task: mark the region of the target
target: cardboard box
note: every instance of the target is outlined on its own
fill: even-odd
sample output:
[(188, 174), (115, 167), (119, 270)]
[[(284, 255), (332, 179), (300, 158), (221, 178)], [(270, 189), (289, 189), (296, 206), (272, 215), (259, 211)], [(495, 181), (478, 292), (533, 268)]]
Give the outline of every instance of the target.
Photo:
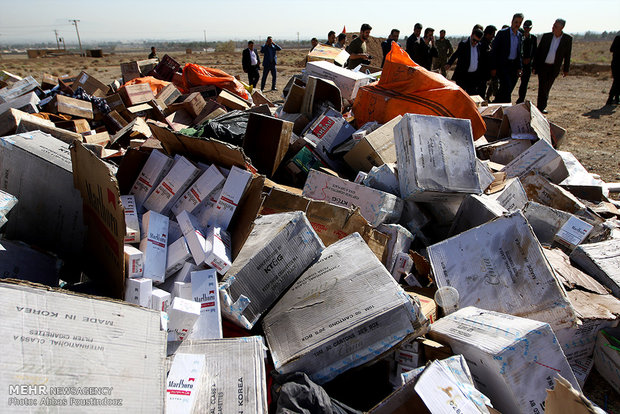
[(88, 94), (92, 96), (99, 97), (105, 97), (108, 93), (110, 88), (95, 78), (84, 71), (82, 71), (72, 85), (73, 91), (77, 91), (77, 88), (80, 87)]
[(206, 359), (206, 364), (202, 380), (203, 387), (198, 392), (194, 408), (195, 412), (209, 413), (214, 412), (231, 413), (238, 412), (262, 414), (268, 414), (267, 403), (266, 370), (264, 360), (264, 345), (262, 337), (258, 336), (250, 337), (217, 339), (209, 340), (193, 340), (182, 343), (178, 352), (204, 355)]
[(403, 199), (418, 201), (435, 201), (461, 197), (465, 193), (481, 194), (483, 190), (477, 170), (476, 159), (470, 122), (466, 120), (433, 116), (406, 114), (394, 128), (394, 138), (399, 174), (400, 191)]
[(191, 259), (192, 257), (189, 247), (184, 237), (182, 236), (174, 242), (169, 245), (167, 252), (166, 271), (165, 273), (167, 278), (178, 271), (184, 266), (185, 262)]
[(201, 112), (206, 104), (205, 100), (199, 92), (194, 92), (187, 96), (182, 102), (176, 103), (171, 103), (168, 105), (169, 109), (173, 112), (179, 109), (183, 109), (186, 111), (194, 118), (198, 117)]
[(29, 136), (29, 132), (38, 131), (44, 132), (62, 141), (67, 144), (71, 144), (76, 139), (82, 142), (82, 135), (64, 129), (46, 125), (47, 121), (37, 117), (33, 117), (26, 119), (21, 119), (18, 126), (15, 131), (16, 134), (27, 134), (24, 136)]
[(151, 308), (152, 300), (152, 280), (145, 278), (134, 278), (126, 280), (126, 286), (125, 301), (147, 308)]
[(197, 209), (199, 205), (205, 202), (209, 197), (213, 196), (217, 188), (222, 188), (225, 178), (214, 164), (205, 171), (199, 177), (185, 192), (172, 207), (171, 211), (175, 216), (179, 215), (183, 210), (192, 213)]
[(396, 163), (397, 160), (394, 139), (394, 128), (401, 120), (403, 116), (399, 115), (368, 134), (359, 141), (343, 158), (351, 168), (356, 171), (370, 171), (373, 166), (380, 166), (386, 163)]
[(342, 112), (342, 96), (338, 87), (331, 81), (309, 76), (307, 80), (303, 98), (299, 112), (303, 114), (310, 119), (313, 119), (320, 114), (326, 104), (333, 108), (336, 112)]
[(164, 108), (175, 102), (181, 95), (181, 93), (174, 84), (170, 83), (162, 89), (159, 92), (155, 97), (155, 100)]
[[(346, 50), (321, 44), (317, 44), (308, 54), (306, 58), (307, 62), (318, 62), (322, 61), (332, 63), (338, 63), (342, 67), (344, 67), (350, 55)], [(306, 69), (307, 71), (308, 66), (307, 64)]]
[(158, 288), (153, 288), (151, 294), (151, 308), (155, 310), (160, 310), (158, 311), (166, 312), (170, 305), (171, 301), (171, 297), (170, 293)]
[(124, 245), (125, 273), (128, 278), (142, 278), (143, 274), (144, 266), (144, 256), (143, 252), (138, 249), (134, 247), (129, 245)]
[(558, 374), (567, 379), (576, 389), (580, 390), (579, 386), (550, 326), (545, 323), (473, 307), (467, 307), (435, 321), (429, 335), (432, 339), (448, 343), (455, 353), (463, 355), (467, 360), (478, 389), (491, 400), (495, 408), (505, 414), (518, 413), (539, 413), (543, 411), (547, 388), (553, 386), (553, 378)]
[(359, 207), (361, 213), (371, 225), (376, 226), (383, 223), (389, 223), (398, 221), (402, 212), (403, 206), (403, 201), (399, 198), (391, 194), (380, 191), (320, 172), (316, 170), (311, 170), (304, 186), (303, 192), (303, 196), (316, 200), (323, 201), (343, 207), (350, 207), (355, 206)]
[(200, 303), (178, 297), (175, 297), (167, 311), (169, 319), (168, 326), (168, 341), (182, 341), (190, 335), (194, 325), (200, 316)]
[(620, 298), (620, 257), (618, 254), (620, 247), (620, 240), (615, 239), (605, 241), (596, 243), (583, 244), (577, 247), (570, 255), (570, 259), (588, 274), (610, 290), (616, 298)]
[(173, 160), (159, 151), (153, 150), (134, 183), (131, 189), (131, 194), (134, 195), (137, 206), (141, 209), (144, 202), (154, 189), (155, 187), (168, 172), (173, 164)]
[(218, 227), (209, 227), (206, 232), (205, 252), (206, 251), (204, 263), (212, 268), (216, 269), (219, 274), (224, 275), (230, 268), (232, 264), (231, 245), (231, 239), (228, 232)]
[(219, 94), (217, 98), (217, 102), (222, 105), (232, 110), (246, 110), (250, 108), (250, 105), (244, 100), (240, 97), (228, 91), (223, 89)]
[(34, 91), (29, 93), (15, 98), (8, 101), (4, 103), (0, 104), (0, 115), (7, 111), (11, 108), (14, 108), (27, 113), (35, 113), (39, 112), (37, 105), (40, 103), (40, 99)]
[(508, 177), (518, 177), (522, 179), (531, 171), (538, 172), (548, 178), (552, 182), (558, 184), (565, 179), (569, 175), (561, 157), (554, 148), (550, 144), (543, 140), (539, 140), (525, 151), (511, 161), (502, 171), (506, 173)]
[(140, 249), (144, 254), (144, 268), (143, 273), (144, 277), (152, 279), (157, 282), (163, 282), (165, 278), (168, 241), (167, 235), (169, 218), (153, 211), (149, 211), (144, 214), (142, 223), (145, 236), (140, 243)]
[(205, 364), (205, 355), (177, 353), (174, 358), (167, 378), (166, 397), (166, 413), (192, 413), (194, 407), (197, 394), (203, 385), (202, 381)]
[[(3, 229), (7, 238), (22, 241), (53, 252), (65, 259), (78, 259), (83, 249), (86, 230), (83, 219), (81, 197), (74, 187), (71, 161), (67, 145), (49, 135), (39, 131), (34, 131), (24, 134), (0, 137), (0, 190), (7, 192), (18, 198), (19, 203), (12, 208), (10, 219)], [(99, 194), (93, 193), (92, 197), (97, 198)]]
[(124, 102), (126, 107), (128, 107), (139, 104), (149, 102), (154, 99), (153, 93), (149, 84), (147, 83), (142, 83), (140, 84), (126, 85), (119, 89), (118, 93), (122, 98)]
[(400, 281), (402, 277), (406, 277), (412, 269), (414, 263), (413, 260), (409, 254), (405, 252), (400, 252), (395, 256), (395, 261), (390, 272), (396, 281)]
[(56, 95), (49, 104), (46, 105), (44, 109), (50, 112), (67, 115), (88, 119), (93, 119), (93, 107), (91, 102), (72, 98), (67, 96), (60, 95)]
[(608, 329), (598, 332), (597, 336), (596, 345), (594, 352), (594, 363), (597, 370), (601, 375), (613, 388), (616, 392), (620, 393), (620, 351), (617, 350), (620, 343), (620, 328), (613, 329)]
[(288, 150), (293, 127), (293, 123), (268, 116), (252, 113), (249, 117), (246, 131), (243, 142), (243, 148), (247, 155), (252, 159), (255, 166), (259, 172), (271, 177), (274, 175)]
[(53, 122), (39, 118), (17, 109), (12, 108), (0, 115), (0, 136), (10, 135), (16, 132), (17, 128), (23, 120), (28, 120), (33, 123), (37, 123), (42, 126), (45, 126), (49, 128), (54, 128)]
[(227, 178), (217, 201), (214, 207), (215, 210), (208, 224), (219, 227), (223, 230), (227, 229), (246, 188), (252, 177), (252, 173), (237, 167), (233, 166)]
[(357, 174), (365, 174), (360, 183), (375, 189), (393, 194), (400, 198), (400, 188), (396, 172), (396, 164), (384, 164), (378, 167), (372, 167), (368, 174), (361, 172)]
[[(32, 76), (27, 76), (27, 77), (16, 81), (9, 87), (0, 89), (0, 104), (7, 102), (18, 97), (26, 94), (40, 87), (39, 82), (35, 80)], [(4, 72), (5, 74), (8, 72)]]
[(248, 239), (222, 280), (220, 291), (222, 299), (222, 310), (225, 317), (234, 323), (247, 329), (252, 329), (259, 319), (318, 256), (325, 247), (303, 212), (296, 212), (273, 214), (257, 218)]
[(196, 271), (191, 273), (191, 296), (194, 301), (200, 303), (200, 315), (194, 327), (191, 337), (192, 340), (208, 339), (220, 339), (223, 337), (222, 324), (222, 320), (220, 308), (220, 301), (218, 293), (218, 285), (217, 274), (214, 269)]
[(486, 195), (469, 194), (462, 202), (456, 215), (448, 235), (452, 236), (483, 224), (491, 220), (499, 217), (508, 212), (500, 203)]
[(123, 196), (120, 196), (120, 200), (123, 206), (125, 215), (126, 235), (124, 241), (126, 243), (138, 243), (140, 240), (140, 225), (136, 206), (135, 197), (131, 195), (127, 195)]
[(509, 164), (509, 163), (532, 145), (532, 141), (527, 139), (507, 139), (494, 142), (477, 148), (476, 151), (478, 155), (481, 159), (488, 159), (493, 162), (505, 165)]
[[(15, 412), (15, 400), (35, 400), (37, 408), (51, 406), (50, 411), (64, 410), (60, 406), (72, 411), (84, 411), (86, 406), (96, 405), (110, 411), (162, 412), (164, 408), (165, 354), (166, 346), (165, 335), (160, 329), (160, 316), (158, 312), (117, 301), (3, 282), (0, 286), (1, 329), (4, 334), (0, 340), (1, 349), (0, 368), (4, 374), (0, 379), (0, 412)], [(31, 392), (24, 396), (20, 391), (23, 385)], [(136, 392), (135, 384), (140, 384), (141, 393)], [(58, 390), (65, 393), (54, 393)]]
[(488, 195), (488, 197), (495, 200), (508, 211), (512, 212), (519, 209), (522, 209), (528, 201), (528, 197), (519, 178), (516, 177), (508, 179), (503, 189), (494, 193)]
[[(63, 262), (55, 255), (30, 246), (25, 243), (18, 241), (14, 241), (0, 238), (0, 275), (4, 278), (17, 279), (35, 283), (39, 283), (54, 287), (59, 287), (59, 279)], [(2, 222), (4, 217), (0, 217), (0, 227), (2, 227)]]
[(137, 62), (133, 61), (131, 62), (125, 62), (120, 64), (121, 72), (123, 80), (123, 84), (128, 82), (133, 79), (141, 77), (141, 72)]
[[(276, 370), (281, 373), (303, 371), (315, 382), (319, 384), (326, 382), (345, 371), (369, 361), (387, 351), (403, 340), (423, 334), (427, 329), (428, 322), (421, 313), (419, 303), (410, 299), (369, 249), (359, 234), (353, 234), (326, 248), (316, 263), (308, 268), (265, 316), (262, 323)], [(373, 293), (369, 294), (367, 286), (373, 286)]]
[(187, 189), (189, 186), (201, 172), (192, 162), (182, 156), (175, 160), (172, 167), (162, 180), (147, 198), (144, 202), (143, 206), (145, 209), (154, 211), (166, 215), (177, 200)]
[(537, 140), (538, 139), (543, 140), (549, 144), (553, 144), (551, 138), (551, 132), (549, 122), (535, 105), (528, 101), (503, 108), (503, 112), (508, 117), (512, 137), (523, 139)]
[(333, 81), (340, 90), (342, 98), (350, 101), (354, 100), (358, 92), (359, 88), (368, 84), (374, 80), (368, 76), (359, 72), (354, 72), (343, 67), (336, 66), (336, 65), (327, 61), (309, 61), (306, 66), (305, 71), (306, 75)]
[(320, 158), (328, 164), (332, 169), (339, 170), (346, 166), (340, 161), (340, 156), (334, 153), (339, 146), (349, 140), (352, 134), (355, 130), (342, 116), (342, 114), (329, 107), (328, 109), (314, 119), (307, 129), (303, 137), (305, 141), (309, 142)]
[(387, 270), (391, 272), (396, 262), (397, 257), (399, 253), (407, 253), (411, 244), (415, 237), (404, 227), (398, 224), (382, 224), (377, 227), (377, 229), (390, 237), (390, 239), (387, 245), (387, 251), (386, 266)]
[(576, 316), (565, 293), (543, 253), (540, 245), (522, 213), (518, 211), (496, 219), (426, 248), (437, 287), (452, 286), (459, 291), (459, 305), (462, 307), (475, 305), (481, 308), (533, 319), (549, 323), (555, 329), (570, 326), (576, 321)]

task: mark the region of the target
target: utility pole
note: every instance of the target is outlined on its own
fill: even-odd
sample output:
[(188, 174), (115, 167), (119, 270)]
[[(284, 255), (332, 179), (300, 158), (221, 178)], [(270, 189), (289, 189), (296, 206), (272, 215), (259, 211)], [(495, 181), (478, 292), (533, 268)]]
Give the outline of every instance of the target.
[(204, 37), (205, 49), (205, 53), (207, 49), (207, 43), (206, 32), (206, 28), (204, 31)]
[(80, 56), (83, 56), (83, 54), (81, 42), (79, 32), (77, 23), (81, 20), (75, 19), (70, 19), (69, 22), (73, 24), (75, 26), (79, 44), (80, 50)]
[(58, 31), (56, 30), (54, 30), (55, 35), (57, 44), (57, 50), (61, 49), (59, 48), (59, 44)]
[(300, 43), (299, 32), (297, 32), (297, 46), (299, 49)]

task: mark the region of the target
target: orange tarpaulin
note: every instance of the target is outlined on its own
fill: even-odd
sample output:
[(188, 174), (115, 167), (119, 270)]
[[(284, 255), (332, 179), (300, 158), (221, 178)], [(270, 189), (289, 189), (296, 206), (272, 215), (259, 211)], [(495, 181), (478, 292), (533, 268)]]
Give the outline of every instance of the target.
[(171, 83), (166, 81), (155, 78), (151, 76), (145, 76), (147, 77), (135, 78), (125, 83), (123, 86), (137, 84), (148, 83), (150, 86), (154, 96), (155, 96), (165, 87)]
[(437, 73), (431, 72), (416, 64), (402, 48), (393, 42), (392, 47), (386, 58), (381, 77), (379, 81), (360, 88), (353, 106), (353, 111), (358, 127), (369, 121), (376, 121), (384, 124), (400, 114), (411, 113), (468, 119), (471, 121), (474, 140), (480, 137), (486, 132), (486, 126), (473, 101), (459, 86)]
[(225, 89), (247, 100), (249, 97), (248, 93), (240, 82), (232, 76), (223, 71), (218, 69), (210, 68), (191, 63), (187, 63), (183, 69), (183, 78), (188, 88), (206, 85), (213, 85), (222, 89)]

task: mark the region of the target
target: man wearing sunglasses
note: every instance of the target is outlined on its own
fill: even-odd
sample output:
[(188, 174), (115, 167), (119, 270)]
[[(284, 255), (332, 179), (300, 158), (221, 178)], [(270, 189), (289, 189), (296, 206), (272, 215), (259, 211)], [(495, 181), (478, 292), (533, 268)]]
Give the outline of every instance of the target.
[(479, 70), (480, 56), (480, 51), (479, 44), (483, 36), (483, 31), (478, 28), (474, 28), (470, 37), (464, 41), (460, 42), (455, 53), (453, 53), (445, 67), (446, 71), (457, 61), (457, 64), (452, 79), (466, 92), (470, 95), (474, 95), (478, 93), (479, 78), (480, 74)]
[(499, 31), (493, 41), (491, 53), (492, 57), (491, 76), (497, 76), (499, 81), (499, 90), (495, 100), (498, 103), (510, 103), (512, 92), (521, 74), (522, 64), (522, 41), (523, 37), (519, 30), (524, 18), (523, 14), (518, 13), (513, 16), (510, 26)]

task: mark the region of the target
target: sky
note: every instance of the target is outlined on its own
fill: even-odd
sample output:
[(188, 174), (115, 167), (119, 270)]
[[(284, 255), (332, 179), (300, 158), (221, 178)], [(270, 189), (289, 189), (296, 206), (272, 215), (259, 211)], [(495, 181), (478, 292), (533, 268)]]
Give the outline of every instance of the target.
[(28, 42), (55, 42), (54, 29), (65, 39), (67, 47), (77, 45), (76, 29), (68, 20), (79, 19), (78, 28), (82, 42), (93, 43), (111, 41), (160, 40), (179, 41), (204, 41), (206, 35), (208, 41), (263, 39), (269, 34), (275, 39), (302, 40), (316, 37), (323, 40), (331, 29), (339, 33), (345, 26), (347, 31), (358, 31), (361, 23), (369, 23), (373, 28), (371, 35), (384, 38), (392, 28), (401, 29), (401, 38), (411, 33), (416, 21), (436, 30), (445, 29), (448, 36), (468, 35), (474, 24), (502, 26), (509, 23), (513, 14), (520, 11), (533, 22), (533, 33), (549, 32), (556, 17), (562, 17), (567, 21), (565, 33), (620, 31), (620, 0), (522, 0), (518, 1), (485, 0), (465, 1), (447, 0), (423, 2), (418, 0), (366, 1), (285, 0), (267, 1), (245, 0), (211, 1), (207, 0), (149, 0), (140, 2), (113, 0), (102, 1), (80, 0), (0, 0), (0, 44)]

